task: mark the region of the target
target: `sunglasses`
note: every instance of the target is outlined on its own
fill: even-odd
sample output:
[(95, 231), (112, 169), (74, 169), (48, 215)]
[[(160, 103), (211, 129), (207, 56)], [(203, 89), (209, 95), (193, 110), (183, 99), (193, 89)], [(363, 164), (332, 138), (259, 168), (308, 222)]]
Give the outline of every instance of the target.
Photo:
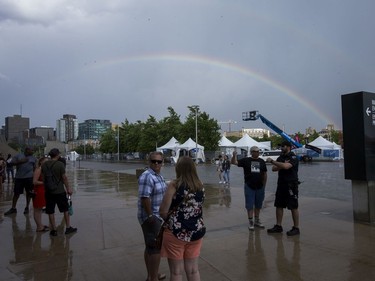
[(154, 159), (150, 160), (151, 163), (156, 164), (162, 164), (163, 161), (161, 160), (155, 160)]

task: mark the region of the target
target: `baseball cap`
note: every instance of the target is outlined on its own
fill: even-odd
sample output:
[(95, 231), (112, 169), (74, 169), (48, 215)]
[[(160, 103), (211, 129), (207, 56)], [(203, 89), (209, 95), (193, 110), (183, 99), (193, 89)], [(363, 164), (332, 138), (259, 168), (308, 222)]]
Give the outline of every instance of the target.
[(259, 148), (257, 146), (253, 146), (250, 148), (250, 152), (257, 151), (259, 151)]
[(50, 150), (49, 154), (50, 158), (51, 156), (52, 158), (57, 156), (61, 154), (60, 153), (59, 149), (55, 148), (54, 148)]

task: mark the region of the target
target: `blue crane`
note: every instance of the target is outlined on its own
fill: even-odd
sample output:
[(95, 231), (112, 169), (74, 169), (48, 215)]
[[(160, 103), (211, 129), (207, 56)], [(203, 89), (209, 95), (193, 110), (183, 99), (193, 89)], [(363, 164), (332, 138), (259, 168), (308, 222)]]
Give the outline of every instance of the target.
[[(250, 111), (248, 112), (243, 112), (242, 115), (242, 120), (245, 121), (254, 121), (258, 119), (259, 119), (270, 128), (277, 133), (286, 140), (292, 143), (296, 148), (300, 148), (304, 146), (303, 145), (291, 137), (278, 127), (262, 115), (257, 112), (259, 111)], [(320, 154), (321, 153), (321, 149), (317, 147), (310, 145), (306, 144), (305, 147), (306, 148), (313, 150)]]

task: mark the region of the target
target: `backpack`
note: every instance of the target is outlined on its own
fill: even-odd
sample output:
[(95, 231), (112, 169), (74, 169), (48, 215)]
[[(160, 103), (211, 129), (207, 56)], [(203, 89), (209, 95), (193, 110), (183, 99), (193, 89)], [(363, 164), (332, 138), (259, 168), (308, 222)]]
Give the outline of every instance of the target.
[(55, 162), (51, 165), (45, 165), (45, 169), (43, 175), (43, 179), (45, 190), (48, 192), (53, 192), (57, 190), (59, 186), (61, 180), (58, 180), (55, 176), (52, 171), (52, 167), (57, 163)]

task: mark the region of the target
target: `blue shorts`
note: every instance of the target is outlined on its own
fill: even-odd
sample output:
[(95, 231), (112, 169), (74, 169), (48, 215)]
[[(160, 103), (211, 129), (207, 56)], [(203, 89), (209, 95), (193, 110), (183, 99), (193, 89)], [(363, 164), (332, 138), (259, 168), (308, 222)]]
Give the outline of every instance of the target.
[(245, 201), (245, 206), (247, 210), (252, 210), (254, 207), (254, 205), (256, 209), (261, 209), (263, 205), (263, 203), (265, 196), (265, 188), (263, 187), (259, 189), (254, 189), (250, 188), (246, 183), (244, 187)]

